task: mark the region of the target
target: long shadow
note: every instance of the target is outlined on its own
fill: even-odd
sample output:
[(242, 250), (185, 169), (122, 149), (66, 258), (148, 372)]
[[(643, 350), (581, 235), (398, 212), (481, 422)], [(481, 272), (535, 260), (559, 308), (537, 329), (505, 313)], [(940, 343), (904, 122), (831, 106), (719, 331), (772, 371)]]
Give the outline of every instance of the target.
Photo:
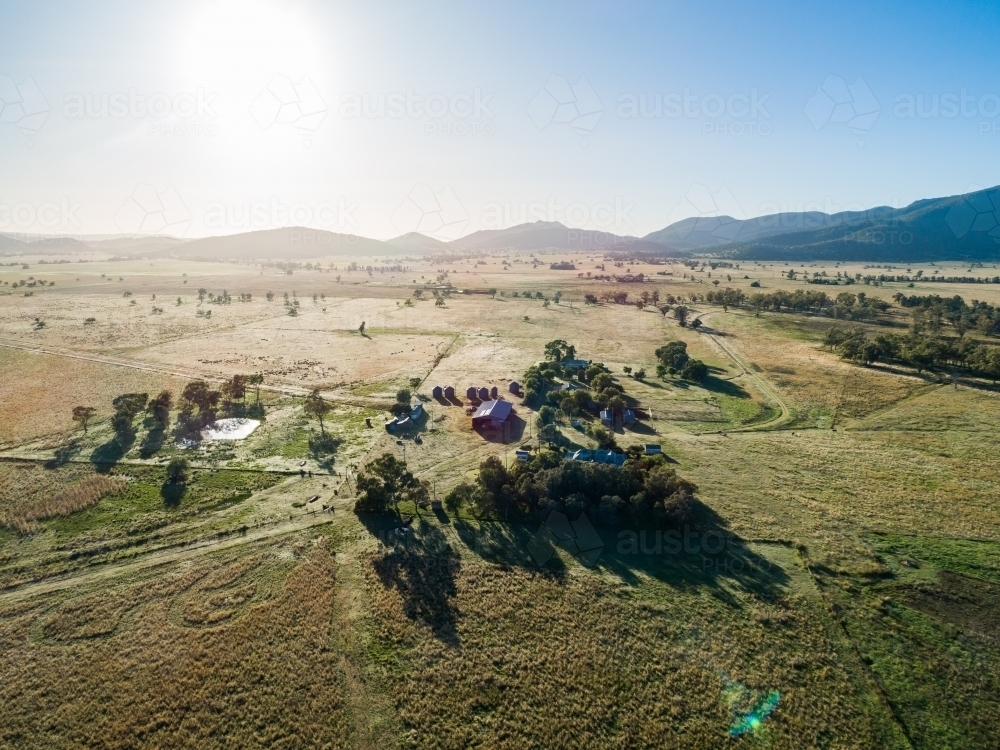
[(148, 458), (155, 454), (162, 448), (165, 442), (166, 431), (162, 427), (158, 429), (150, 430), (146, 435), (139, 449), (140, 458)]
[(439, 640), (453, 647), (461, 646), (456, 627), (458, 612), (454, 599), (457, 594), (456, 578), (460, 568), (460, 557), (450, 545), (441, 529), (420, 518), (414, 521), (412, 530), (402, 526), (395, 514), (359, 514), (359, 518), (368, 530), (379, 538), (386, 548), (372, 560), (373, 569), (384, 587), (396, 589), (401, 598), (404, 612), (409, 619), (428, 625)]
[(119, 438), (115, 437), (98, 447), (91, 453), (90, 460), (95, 466), (97, 471), (102, 473), (110, 471), (124, 456), (132, 444), (132, 440), (126, 440), (124, 445), (119, 440)]
[(343, 441), (328, 434), (310, 438), (309, 443), (310, 453), (321, 469), (332, 473), (334, 464), (335, 455), (337, 450)]
[(172, 483), (166, 482), (161, 487), (160, 494), (166, 508), (173, 509), (179, 507), (181, 501), (186, 493), (186, 484), (180, 483)]
[(637, 420), (626, 428), (633, 433), (647, 435), (654, 435), (658, 433), (649, 425), (641, 421)]
[(728, 529), (728, 524), (711, 508), (699, 502), (685, 527), (658, 530), (651, 528), (626, 528), (616, 531), (598, 529), (605, 545), (597, 565), (632, 583), (640, 582), (639, 572), (682, 590), (706, 589), (715, 597), (733, 607), (744, 606), (734, 590), (753, 593), (758, 599), (770, 600), (780, 596), (782, 588), (788, 585), (790, 578), (783, 569), (752, 550), (745, 541)]
[[(703, 589), (732, 607), (742, 607), (739, 591), (752, 593), (758, 599), (770, 600), (781, 596), (790, 579), (783, 569), (752, 550), (745, 541), (730, 531), (725, 521), (710, 508), (698, 501), (684, 528), (662, 528), (626, 526), (612, 527), (599, 525), (592, 516), (585, 519), (601, 541), (584, 545), (597, 559), (587, 561), (598, 569), (610, 572), (629, 584), (639, 584), (645, 578), (655, 578), (679, 590)], [(546, 538), (555, 543), (548, 530), (559, 528), (551, 514), (541, 525), (485, 520), (474, 526), (457, 517), (453, 522), (459, 538), (468, 549), (485, 560), (502, 566), (526, 568), (563, 578), (569, 572), (561, 556), (540, 554), (539, 540)], [(555, 511), (575, 521), (583, 515), (558, 506)], [(585, 535), (558, 545), (576, 555), (575, 546)]]
[(750, 398), (750, 393), (737, 384), (731, 381), (721, 379), (711, 375), (704, 379), (701, 384), (706, 390), (743, 399)]
[(73, 438), (66, 444), (56, 449), (51, 459), (45, 462), (44, 467), (47, 469), (56, 469), (66, 464), (78, 455), (82, 447), (80, 442), (77, 438)]

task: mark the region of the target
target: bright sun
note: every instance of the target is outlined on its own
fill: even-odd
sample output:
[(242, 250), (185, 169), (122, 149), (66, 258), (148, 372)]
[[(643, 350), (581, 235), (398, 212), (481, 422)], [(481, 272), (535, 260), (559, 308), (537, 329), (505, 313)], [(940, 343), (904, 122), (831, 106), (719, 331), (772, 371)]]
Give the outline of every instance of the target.
[(275, 75), (299, 76), (320, 74), (322, 64), (319, 46), (302, 8), (274, 0), (220, 0), (201, 7), (183, 34), (179, 44), (180, 64), (187, 78), (199, 81), (204, 85), (222, 88), (240, 88), (243, 83), (255, 86)]

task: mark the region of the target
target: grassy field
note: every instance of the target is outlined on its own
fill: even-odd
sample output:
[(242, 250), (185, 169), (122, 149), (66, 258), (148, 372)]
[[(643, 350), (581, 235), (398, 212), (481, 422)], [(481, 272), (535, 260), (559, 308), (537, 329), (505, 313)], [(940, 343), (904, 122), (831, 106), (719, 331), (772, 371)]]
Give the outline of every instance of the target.
[[(407, 259), (405, 272), (346, 271), (348, 262), (379, 266), (381, 259), (325, 258), (320, 270), (217, 263), (109, 260), (0, 269), (0, 720), (0, 747), (572, 747), (991, 748), (1000, 744), (1000, 640), (1000, 396), (985, 384), (944, 384), (936, 376), (847, 364), (821, 346), (829, 318), (720, 308), (691, 300), (719, 283), (748, 291), (802, 288), (782, 264), (741, 263), (739, 269), (632, 263), (613, 271), (647, 274), (645, 285), (587, 280), (614, 262), (592, 254), (510, 255), (439, 262)], [(580, 357), (602, 363), (650, 417), (614, 435), (621, 447), (658, 443), (707, 508), (694, 536), (729, 540), (723, 549), (672, 549), (644, 535), (636, 546), (621, 529), (600, 529), (603, 548), (592, 568), (561, 552), (540, 565), (530, 550), (538, 527), (405, 507), (417, 519), (407, 542), (394, 535), (395, 518), (353, 515), (355, 468), (386, 451), (401, 459), (441, 497), (491, 455), (513, 463), (513, 448), (538, 441), (533, 411), (515, 399), (520, 433), (508, 444), (486, 441), (472, 430), (463, 393), (471, 385), (508, 389), (557, 337), (575, 344)], [(174, 391), (196, 376), (214, 382), (249, 371), (265, 373), (262, 423), (248, 439), (186, 447), (139, 417), (134, 441), (124, 448), (114, 441), (111, 400), (120, 393)], [(410, 383), (429, 413), (418, 442), (388, 435), (381, 426), (396, 392)], [(680, 297), (704, 323), (697, 331), (650, 307), (583, 302), (612, 290)], [(897, 291), (1000, 301), (1000, 286), (919, 282), (849, 287), (889, 301)], [(680, 339), (712, 372), (700, 385), (656, 376), (656, 348)], [(877, 269), (848, 264), (803, 264), (799, 273), (967, 273), (955, 264)], [(319, 451), (320, 425), (303, 411), (303, 396), (318, 387), (333, 406), (322, 429), (333, 439)], [(571, 446), (596, 447), (586, 414), (578, 428), (560, 416), (557, 427)], [(191, 476), (181, 493), (167, 482), (167, 463), (187, 458)], [(70, 418), (78, 404), (97, 409), (85, 434)], [(436, 305), (428, 289), (445, 278), (458, 290)], [(459, 405), (431, 399), (434, 385), (455, 386)], [(200, 288), (233, 296), (231, 305), (197, 299)], [(549, 270), (556, 260), (571, 260), (577, 272)], [(31, 275), (47, 286), (7, 287)], [(625, 367), (647, 371), (643, 382), (626, 375)]]

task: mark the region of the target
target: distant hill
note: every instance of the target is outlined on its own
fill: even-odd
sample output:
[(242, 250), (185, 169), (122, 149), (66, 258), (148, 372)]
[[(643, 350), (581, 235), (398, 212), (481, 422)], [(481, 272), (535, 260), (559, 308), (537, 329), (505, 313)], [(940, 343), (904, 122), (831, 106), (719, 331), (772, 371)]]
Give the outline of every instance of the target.
[(625, 236), (599, 231), (569, 228), (559, 222), (537, 221), (499, 230), (481, 230), (448, 243), (447, 248), (465, 250), (498, 250), (505, 249), (527, 251), (552, 249), (602, 252), (608, 250), (630, 250), (640, 252), (654, 252), (662, 254), (666, 248), (661, 244), (630, 236)]
[(422, 253), (437, 253), (448, 250), (449, 244), (416, 232), (411, 232), (386, 241), (386, 244), (407, 252)]
[(301, 259), (343, 254), (399, 254), (405, 250), (381, 241), (348, 234), (342, 234), (299, 227), (256, 231), (226, 236), (212, 237), (186, 241), (182, 244), (156, 251), (151, 255), (181, 258), (231, 260), (277, 259)]
[(690, 218), (673, 224), (642, 238), (675, 250), (680, 249), (736, 259), (757, 260), (822, 260), (888, 262), (910, 262), (946, 260), (1000, 261), (1000, 186), (963, 195), (921, 200), (899, 209), (883, 206), (864, 211), (829, 214), (820, 212), (782, 213), (742, 221), (728, 217)]

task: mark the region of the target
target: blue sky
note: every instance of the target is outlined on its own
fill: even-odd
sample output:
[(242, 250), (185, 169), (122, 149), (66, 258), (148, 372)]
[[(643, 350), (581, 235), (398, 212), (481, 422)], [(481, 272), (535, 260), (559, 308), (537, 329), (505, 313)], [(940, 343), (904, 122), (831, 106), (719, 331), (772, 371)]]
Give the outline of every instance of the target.
[(415, 228), (442, 239), (538, 217), (619, 234), (646, 234), (682, 217), (722, 212), (747, 217), (780, 210), (836, 210), (893, 205), (1000, 183), (1000, 64), (995, 53), (1000, 23), (1000, 5), (993, 3), (545, 3), (336, 3), (226, 0), (222, 2), (0, 3), (0, 231), (79, 234), (165, 232), (192, 237), (296, 224), (387, 239)]

